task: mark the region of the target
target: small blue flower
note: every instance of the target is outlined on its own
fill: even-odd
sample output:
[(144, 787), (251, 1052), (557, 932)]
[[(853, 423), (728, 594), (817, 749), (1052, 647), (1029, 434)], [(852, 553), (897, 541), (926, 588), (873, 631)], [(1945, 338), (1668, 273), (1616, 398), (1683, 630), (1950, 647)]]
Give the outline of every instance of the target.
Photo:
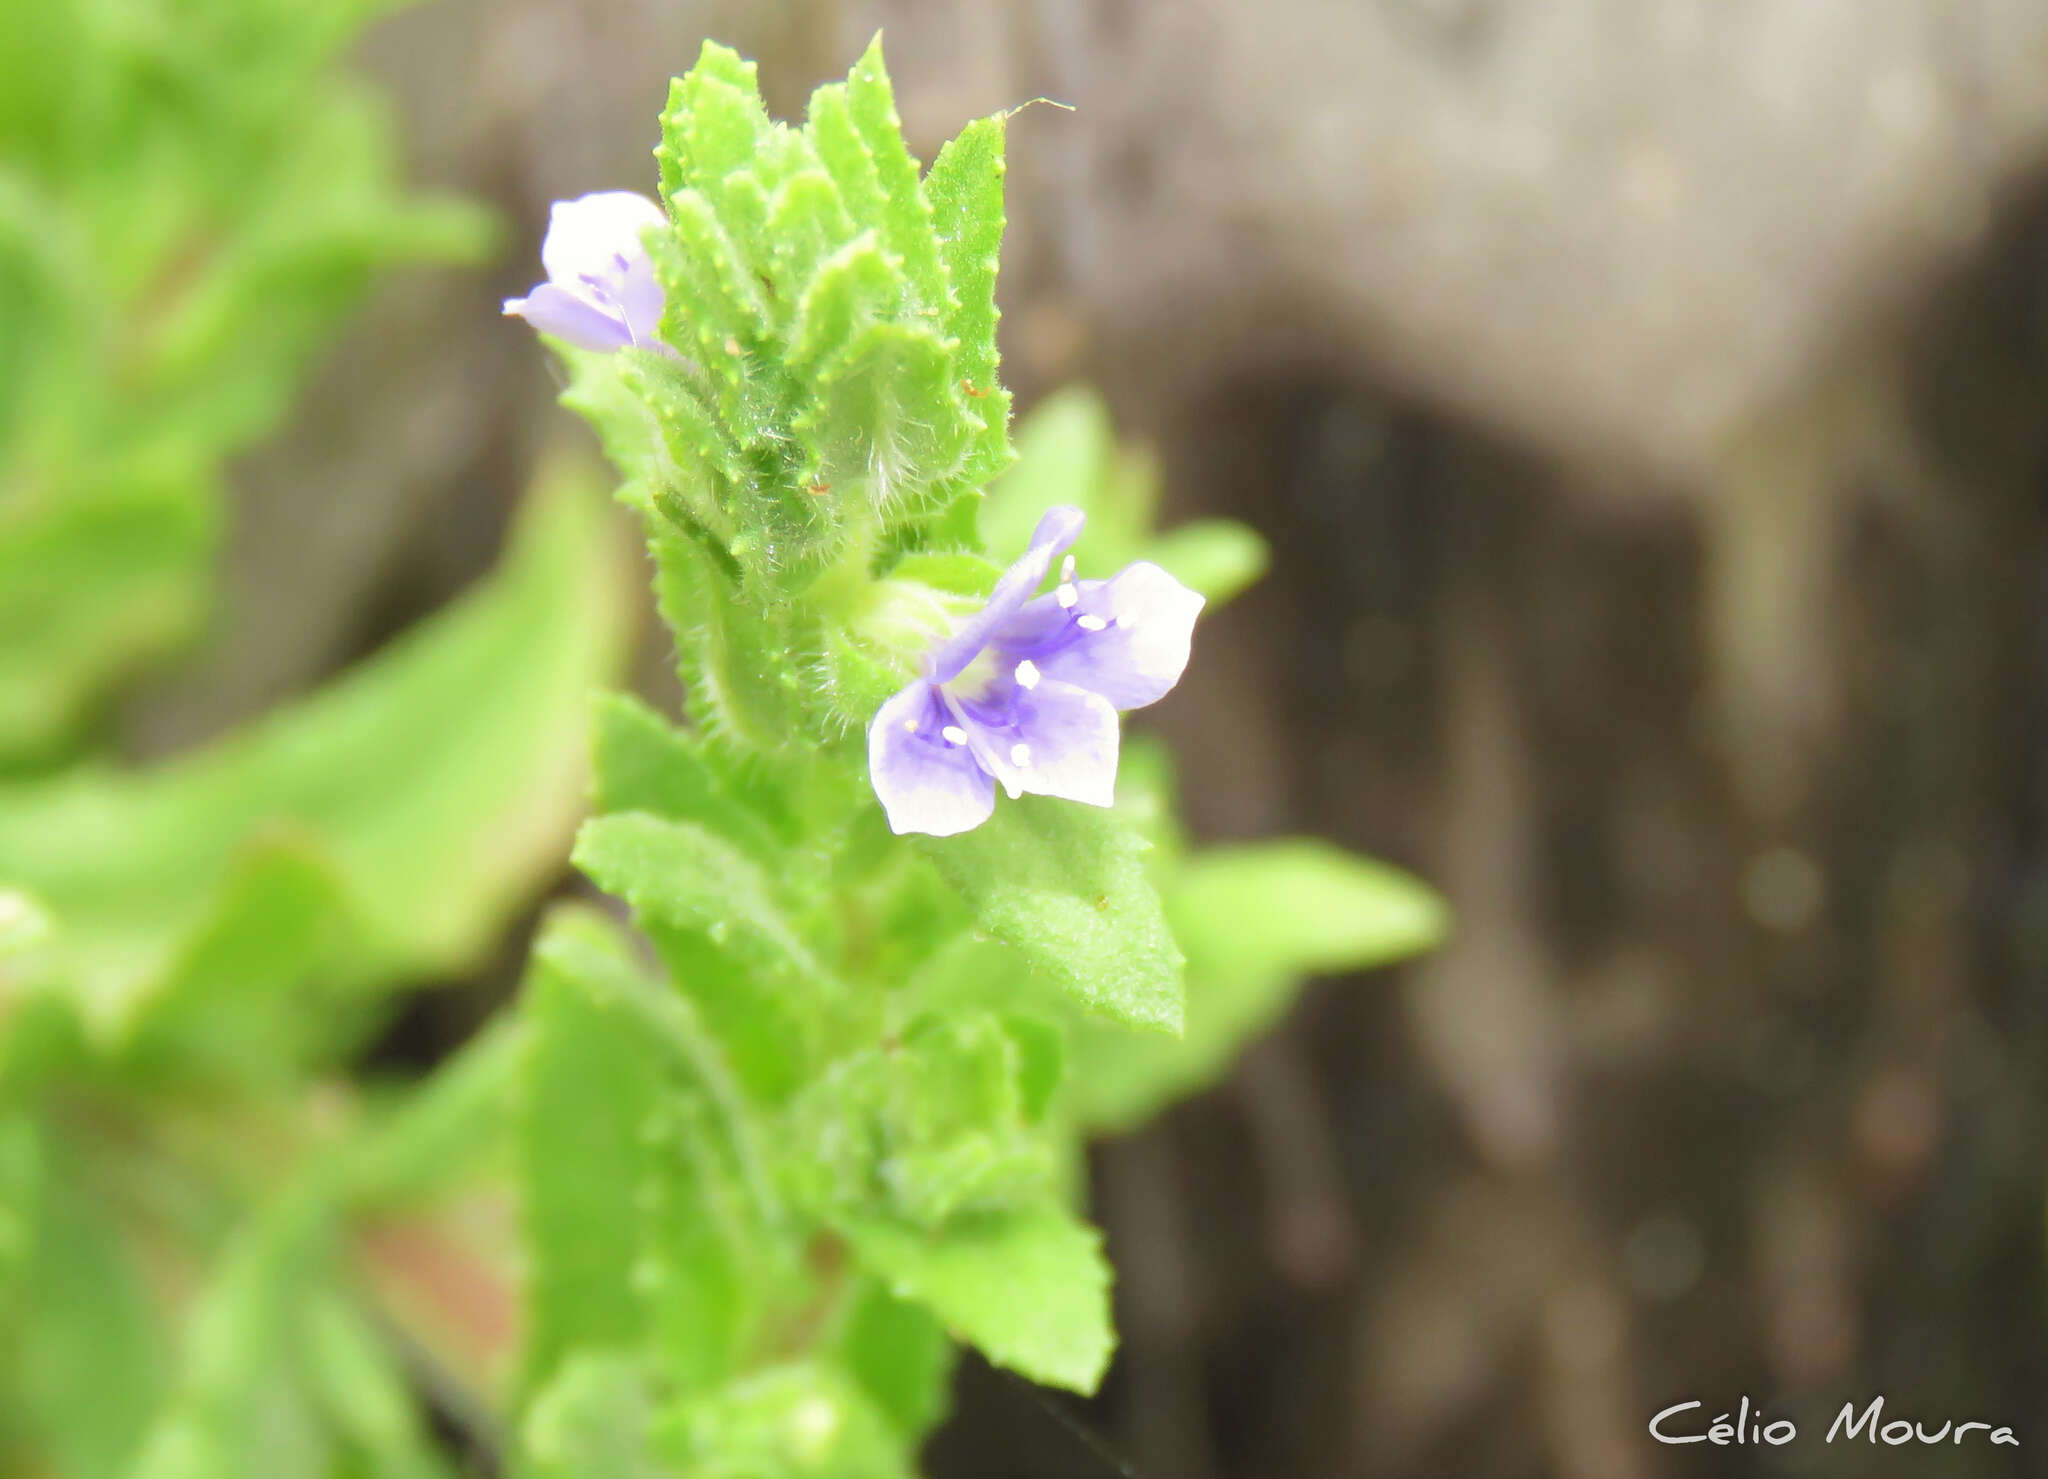
[(533, 288), (525, 298), (505, 301), (503, 313), (523, 317), (535, 328), (586, 350), (607, 351), (654, 344), (665, 297), (641, 237), (648, 228), (668, 225), (667, 217), (657, 203), (630, 191), (593, 193), (553, 204), (541, 255), (549, 280)]
[(1113, 799), (1119, 740), (1117, 711), (1150, 705), (1174, 687), (1188, 662), (1192, 627), (1204, 600), (1151, 562), (1134, 563), (1109, 580), (1075, 580), (1073, 558), (1067, 556), (1055, 591), (1033, 598), (1055, 559), (1073, 544), (1086, 517), (1078, 509), (1059, 506), (1041, 518), (1025, 554), (1000, 579), (984, 607), (930, 652), (922, 675), (881, 706), (869, 729), (870, 777), (893, 831), (947, 836), (972, 829), (992, 814), (996, 781), (1014, 798), (1028, 791), (1108, 807)]

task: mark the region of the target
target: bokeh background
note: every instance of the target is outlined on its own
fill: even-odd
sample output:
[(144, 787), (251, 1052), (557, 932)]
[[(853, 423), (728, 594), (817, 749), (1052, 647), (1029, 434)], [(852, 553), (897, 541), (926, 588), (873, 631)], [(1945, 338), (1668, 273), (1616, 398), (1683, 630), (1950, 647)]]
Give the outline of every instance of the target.
[[(1005, 373), (1023, 403), (1083, 379), (1164, 459), (1170, 514), (1229, 513), (1273, 541), (1270, 580), (1207, 627), (1189, 680), (1151, 719), (1179, 746), (1194, 824), (1212, 838), (1312, 831), (1409, 866), (1445, 891), (1460, 920), (1451, 946), (1410, 970), (1320, 985), (1226, 1085), (1097, 1154), (1094, 1194), (1118, 1270), (1123, 1355), (1101, 1399), (1067, 1406), (977, 1367), (930, 1459), (940, 1476), (1262, 1479), (1278, 1476), (2047, 1473), (2048, 1295), (2042, 1275), (2048, 1042), (2048, 7), (2035, 0), (1347, 0), (432, 0), (376, 28), (359, 61), (397, 100), (415, 178), (495, 203), (512, 229), (494, 268), (400, 273), (323, 362), (290, 428), (240, 464), (226, 606), (209, 645), (126, 707), (131, 754), (177, 751), (314, 685), (480, 575), (541, 460), (583, 442), (527, 332), (496, 309), (532, 281), (548, 201), (598, 188), (651, 188), (654, 116), (706, 35), (758, 58), (770, 102), (786, 115), (883, 27), (908, 132), (924, 158), (966, 118), (1047, 96), (1012, 122)], [(1890, 1414), (2016, 1423), (2026, 1447), (1844, 1451), (1818, 1441), (1841, 1402), (1885, 1394)], [(1695, 1396), (1716, 1414), (1745, 1394), (1803, 1426), (1788, 1450), (1659, 1449), (1643, 1431), (1651, 1412)], [(382, 1051), (431, 1060), (511, 990), (518, 941), (493, 973), (428, 997)], [(666, 664), (651, 630), (640, 671), (656, 693)]]

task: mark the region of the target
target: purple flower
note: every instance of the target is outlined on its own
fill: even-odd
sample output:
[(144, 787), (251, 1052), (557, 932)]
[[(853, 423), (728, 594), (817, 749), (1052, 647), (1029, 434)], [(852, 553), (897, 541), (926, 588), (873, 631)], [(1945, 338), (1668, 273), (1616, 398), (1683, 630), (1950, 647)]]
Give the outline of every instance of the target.
[(1000, 579), (984, 607), (930, 652), (922, 675), (881, 706), (869, 729), (870, 777), (893, 831), (947, 836), (974, 828), (992, 814), (996, 781), (1014, 798), (1027, 791), (1103, 806), (1112, 804), (1118, 754), (1117, 710), (1148, 706), (1173, 688), (1187, 664), (1193, 623), (1204, 600), (1155, 564), (1136, 562), (1109, 580), (1075, 580), (1069, 555), (1054, 593), (1033, 598), (1055, 559), (1072, 545), (1086, 517), (1078, 509), (1059, 506), (1041, 518), (1025, 554)]
[(664, 296), (641, 238), (646, 228), (667, 225), (667, 216), (655, 202), (629, 191), (591, 193), (553, 206), (541, 254), (549, 280), (533, 288), (525, 298), (504, 301), (504, 314), (523, 316), (534, 328), (585, 349), (605, 351), (655, 343)]

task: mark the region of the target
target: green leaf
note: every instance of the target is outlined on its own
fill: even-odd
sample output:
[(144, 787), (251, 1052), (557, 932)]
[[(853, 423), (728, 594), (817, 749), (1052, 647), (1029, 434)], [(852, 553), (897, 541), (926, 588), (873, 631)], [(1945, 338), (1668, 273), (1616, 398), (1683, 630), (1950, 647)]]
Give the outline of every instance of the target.
[[(771, 199), (766, 234), (771, 260), (770, 281), (776, 285), (774, 301), (793, 315), (797, 305), (815, 289), (815, 279), (829, 259), (853, 242), (859, 233), (841, 203), (836, 185), (825, 171), (815, 168), (801, 171), (779, 185)], [(792, 340), (801, 335), (802, 329), (789, 330)]]
[(168, 17), (144, 5), (107, 13), (62, 3), (16, 19), (0, 74), (0, 461), (0, 763), (10, 770), (64, 760), (110, 690), (188, 639), (206, 606), (227, 458), (273, 427), (288, 408), (306, 368), (381, 266), (411, 258), (472, 259), (490, 245), (489, 221), (471, 206), (403, 196), (398, 181), (399, 138), (377, 96), (335, 73), (332, 63), (376, 6), (298, 7), (234, 4)]
[(1051, 507), (1064, 504), (1080, 507), (1090, 520), (1075, 551), (1078, 564), (1083, 553), (1096, 555), (1088, 574), (1107, 575), (1133, 557), (1137, 535), (1149, 524), (1150, 510), (1120, 508), (1103, 496), (1110, 487), (1117, 448), (1107, 404), (1090, 387), (1072, 386), (1052, 393), (1036, 406), (1017, 429), (1017, 464), (990, 488), (979, 512), (979, 527), (987, 548), (1004, 553), (1023, 551), (1039, 518)]
[(610, 694), (598, 706), (596, 756), (596, 810), (601, 813), (639, 811), (705, 826), (764, 864), (773, 866), (781, 847), (768, 822), (734, 794), (700, 738), (675, 728), (635, 696)]
[(1144, 551), (1146, 557), (1207, 598), (1212, 608), (1227, 601), (1264, 576), (1270, 557), (1264, 539), (1246, 525), (1216, 518), (1183, 524), (1153, 539)]
[(648, 1345), (668, 1379), (692, 1388), (720, 1380), (734, 1368), (752, 1332), (763, 1294), (787, 1277), (773, 1203), (743, 1102), (686, 1002), (649, 978), (609, 922), (580, 910), (554, 915), (538, 947), (524, 1008), (532, 1040), (519, 1124), (531, 1261), (527, 1384), (542, 1386), (574, 1347)]
[(1169, 915), (1191, 961), (1215, 976), (1324, 973), (1364, 969), (1429, 949), (1442, 939), (1448, 920), (1443, 903), (1435, 893), (1402, 871), (1312, 839), (1297, 838), (1208, 850), (1188, 859), (1176, 875), (1168, 897)]
[(726, 192), (736, 186), (754, 184), (749, 171), (756, 161), (764, 139), (773, 127), (760, 99), (754, 66), (729, 51), (707, 45), (698, 65), (684, 78), (680, 97), (670, 116), (679, 124), (683, 154), (681, 172), (686, 181), (719, 204), (721, 214), (731, 223), (734, 203)]
[[(320, 978), (347, 958), (347, 938), (362, 925), (353, 915), (345, 881), (313, 839), (278, 836), (255, 841), (231, 866), (209, 916), (192, 932), (157, 984), (147, 1009), (138, 1016), (123, 1047), (125, 1061), (139, 1072), (177, 1072), (282, 1085), (330, 1044), (338, 1005)], [(297, 991), (279, 990), (282, 983), (298, 983)]]
[(788, 751), (805, 729), (800, 700), (812, 655), (786, 621), (786, 608), (765, 609), (743, 599), (703, 543), (671, 527), (657, 526), (649, 532), (649, 549), (657, 564), (656, 594), (661, 616), (677, 635), (677, 670), (688, 691), (691, 720), (710, 738), (736, 751), (772, 755)]
[(587, 822), (578, 837), (572, 860), (600, 887), (629, 901), (639, 919), (654, 932), (683, 990), (697, 1001), (711, 1030), (723, 1041), (743, 1082), (766, 1098), (781, 1098), (802, 1079), (835, 1029), (844, 992), (781, 907), (770, 874), (730, 843), (698, 824), (637, 813), (618, 813)]
[(358, 1136), (346, 1162), (346, 1191), (351, 1208), (372, 1210), (430, 1199), (482, 1169), (496, 1169), (513, 1130), (517, 1088), (527, 1052), (523, 1021), (503, 1016), (493, 1020)]
[[(845, 91), (846, 119), (857, 133), (873, 166), (881, 198), (883, 239), (903, 263), (906, 275), (925, 313), (944, 316), (953, 303), (935, 236), (933, 212), (921, 183), (918, 162), (908, 151), (883, 58), (879, 32), (850, 72)], [(812, 116), (813, 134), (836, 123), (838, 116), (828, 107), (823, 119), (814, 105)]]
[(136, 1479), (315, 1479), (331, 1471), (332, 1439), (291, 1344), (308, 1297), (326, 1270), (325, 1203), (315, 1179), (290, 1182), (240, 1228), (224, 1252), (184, 1331), (176, 1389), (151, 1426), (131, 1475)]
[(168, 1352), (139, 1271), (107, 1211), (78, 1182), (75, 1146), (17, 1134), (9, 1137), (10, 1180), (33, 1189), (33, 1204), (16, 1206), (16, 1238), (27, 1232), (29, 1245), (15, 1250), (23, 1265), (14, 1297), (0, 1297), (0, 1350), (5, 1350), (9, 1399), (19, 1404), (35, 1438), (75, 1479), (111, 1479), (126, 1474), (166, 1385)]
[(957, 342), (955, 368), (984, 428), (977, 439), (966, 480), (978, 486), (1002, 472), (1012, 461), (1008, 432), (1011, 396), (996, 383), (999, 364), (995, 288), (1004, 224), (1005, 116), (997, 115), (973, 122), (941, 149), (924, 182), (952, 295), (946, 329)]
[[(0, 887), (0, 963), (47, 946), (54, 932), (54, 925), (46, 908), (31, 894), (19, 889)], [(0, 995), (12, 994), (7, 990), (16, 980), (6, 969), (0, 969)]]
[[(0, 881), (35, 894), (60, 926), (51, 964), (104, 1045), (175, 1039), (194, 1045), (221, 1023), (214, 1006), (293, 990), (315, 962), (333, 993), (359, 992), (467, 967), (491, 948), (502, 923), (548, 871), (581, 804), (587, 770), (586, 692), (620, 667), (630, 615), (604, 506), (587, 487), (559, 480), (532, 499), (501, 569), (483, 586), (320, 694), (202, 752), (145, 773), (82, 770), (52, 780), (0, 786)], [(324, 888), (336, 912), (319, 908)]]
[(632, 1280), (641, 1245), (641, 1199), (646, 1157), (645, 1135), (663, 1089), (659, 1061), (633, 1016), (610, 1005), (591, 983), (595, 976), (635, 972), (598, 920), (558, 914), (536, 950), (522, 1005), (530, 1039), (517, 1116), (525, 1240), (528, 1256), (524, 1385), (530, 1390), (545, 1386), (568, 1354), (581, 1345), (633, 1346), (644, 1333), (644, 1310)]
[(519, 1431), (518, 1479), (684, 1479), (681, 1474), (655, 1457), (650, 1436), (654, 1404), (652, 1375), (629, 1354), (586, 1350), (575, 1354), (531, 1405)]
[(70, 742), (94, 701), (115, 684), (182, 646), (195, 632), (206, 607), (218, 519), (213, 489), (132, 468), (129, 479), (104, 490), (73, 488), (63, 500), (16, 500), (0, 514), (0, 766), (57, 753)]
[(1445, 929), (1445, 910), (1433, 892), (1403, 873), (1314, 840), (1289, 839), (1197, 853), (1174, 870), (1165, 893), (1167, 912), (1188, 955), (1187, 1030), (1179, 1041), (1138, 1040), (1086, 1024), (1076, 1034), (1065, 1102), (1080, 1126), (1097, 1133), (1130, 1129), (1169, 1103), (1221, 1078), (1245, 1043), (1270, 1028), (1288, 1008), (1306, 974), (1364, 969), (1433, 947)]
[(944, 495), (963, 467), (977, 424), (967, 413), (954, 374), (951, 354), (933, 330), (920, 324), (872, 323), (824, 365), (817, 375), (817, 405), (796, 418), (796, 430), (817, 453), (822, 476), (833, 488), (864, 488), (871, 502), (893, 518), (924, 514), (947, 501)]
[(1085, 1008), (1124, 1025), (1179, 1033), (1182, 1023), (1182, 958), (1145, 867), (1147, 845), (1112, 814), (1067, 802), (1027, 797), (999, 804), (988, 823), (952, 838), (922, 840), (926, 851), (973, 910), (980, 927), (1019, 950)]
[(1109, 1302), (1109, 1270), (1101, 1254), (1099, 1233), (1062, 1212), (1044, 1208), (959, 1220), (934, 1233), (885, 1222), (853, 1223), (842, 1228), (861, 1266), (900, 1297), (928, 1307), (957, 1338), (975, 1346), (990, 1360), (1037, 1381), (1088, 1394), (1098, 1386), (1114, 1345)]
[(1020, 1206), (1043, 1200), (1051, 1185), (1054, 1161), (1046, 1143), (1032, 1132), (1024, 1094), (1024, 1052), (1002, 1022), (988, 1014), (921, 1019), (894, 1041), (848, 1056), (810, 1086), (792, 1107), (785, 1142), (800, 1149), (790, 1162), (790, 1178), (807, 1204), (823, 1217), (879, 1216), (932, 1228), (963, 1212)]
[(825, 365), (851, 352), (856, 334), (876, 323), (892, 321), (902, 310), (904, 279), (883, 254), (872, 233), (866, 233), (838, 249), (818, 267), (805, 286), (790, 341), (789, 363), (800, 374), (815, 376)]
[(308, 1386), (340, 1449), (331, 1471), (358, 1472), (376, 1479), (451, 1479), (455, 1471), (425, 1424), (404, 1371), (365, 1317), (337, 1293), (326, 1289), (313, 1292), (304, 1315), (305, 1367)]
[(906, 555), (890, 571), (891, 580), (924, 585), (935, 590), (980, 601), (986, 598), (1001, 575), (1003, 569), (980, 555), (954, 551), (941, 553), (919, 552)]
[(685, 190), (672, 197), (675, 251), (657, 251), (655, 258), (667, 299), (662, 325), (665, 338), (680, 346), (694, 349), (700, 364), (731, 388), (721, 404), (729, 423), (744, 423), (745, 393), (743, 349), (758, 344), (767, 316), (759, 282), (710, 201), (696, 190)]
[(691, 1479), (912, 1479), (911, 1456), (902, 1437), (855, 1383), (825, 1365), (803, 1362), (772, 1367), (664, 1412), (658, 1425), (657, 1449)]
[(831, 1349), (878, 1408), (908, 1441), (918, 1440), (944, 1417), (950, 1405), (950, 1379), (955, 1363), (955, 1350), (943, 1327), (925, 1307), (896, 1297), (879, 1283), (863, 1279), (830, 1343)]

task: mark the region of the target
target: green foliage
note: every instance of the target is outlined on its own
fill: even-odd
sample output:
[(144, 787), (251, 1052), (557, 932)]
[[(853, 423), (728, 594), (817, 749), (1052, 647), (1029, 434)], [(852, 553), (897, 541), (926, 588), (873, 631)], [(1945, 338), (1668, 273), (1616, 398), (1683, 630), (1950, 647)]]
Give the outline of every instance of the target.
[[(223, 519), (221, 466), (282, 419), (307, 364), (379, 269), (401, 261), (475, 259), (490, 227), (472, 206), (402, 195), (382, 104), (329, 66), (378, 7), (279, 0), (55, 0), (23, 9), (0, 61), (0, 1472), (65, 1479), (438, 1479), (456, 1472), (417, 1399), (426, 1324), (393, 1343), (411, 1311), (373, 1306), (369, 1283), (450, 1267), (448, 1230), (505, 1182), (517, 1026), (492, 1029), (427, 1084), (347, 1084), (347, 1061), (394, 1014), (396, 990), (478, 967), (560, 859), (586, 790), (588, 693), (623, 669), (634, 613), (606, 507), (581, 479), (556, 474), (527, 502), (497, 576), (337, 682), (195, 753), (140, 771), (79, 756), (112, 687), (198, 629)], [(489, 1396), (488, 1350), (439, 1381), (451, 1399)], [(490, 1285), (469, 1273), (476, 1325), (493, 1325)]]
[[(140, 771), (78, 755), (115, 685), (188, 639), (204, 615), (223, 516), (222, 465), (278, 424), (308, 363), (378, 270), (401, 261), (474, 259), (491, 233), (474, 207), (404, 196), (380, 101), (334, 74), (330, 64), (376, 7), (275, 0), (56, 0), (12, 15), (0, 67), (0, 1472), (66, 1479), (444, 1479), (456, 1470), (420, 1409), (416, 1345), (391, 1340), (392, 1313), (369, 1303), (370, 1244), (437, 1256), (431, 1219), (504, 1168), (514, 1028), (491, 1031), (426, 1085), (353, 1085), (340, 1077), (359, 1046), (393, 1016), (398, 990), (478, 967), (554, 868), (583, 803), (588, 692), (621, 670), (633, 615), (607, 509), (585, 481), (558, 474), (528, 500), (499, 571), (478, 589), (324, 690), (195, 752)], [(444, 1389), (486, 1391), (477, 1370), (461, 1369)]]
[[(37, 1452), (67, 1475), (236, 1476), (445, 1473), (393, 1352), (348, 1290), (339, 1249), (343, 1205), (403, 1206), (439, 1195), (504, 1132), (497, 1106), (514, 1035), (488, 1034), (427, 1090), (330, 1148), (334, 1089), (308, 1098), (307, 1074), (332, 1070), (387, 1013), (392, 988), (476, 965), (552, 861), (580, 806), (588, 687), (619, 668), (628, 627), (618, 554), (601, 503), (579, 482), (559, 481), (533, 498), (497, 575), (333, 687), (204, 752), (144, 773), (93, 767), (0, 788), (0, 891), (18, 948), (0, 957), (7, 1012), (0, 1049), (0, 1231), (0, 1467)], [(175, 1317), (141, 1271), (211, 1258), (217, 1270), (187, 1316)], [(279, 1163), (304, 1167), (274, 1192)]]
[[(584, 486), (560, 482), (533, 500), (502, 570), (485, 586), (334, 687), (210, 749), (145, 773), (86, 766), (59, 778), (0, 785), (0, 879), (34, 894), (55, 925), (30, 988), (61, 997), (105, 1051), (150, 1068), (276, 1077), (335, 1047), (335, 1033), (373, 988), (460, 969), (479, 958), (579, 810), (585, 770), (584, 694), (594, 677), (617, 666), (626, 622), (618, 558), (599, 506)], [(310, 997), (282, 986), (318, 982), (322, 1010), (309, 1015)]]
[(63, 757), (110, 686), (187, 640), (206, 611), (210, 567), (221, 524), (221, 464), (279, 421), (309, 360), (379, 268), (404, 260), (473, 260), (490, 241), (490, 223), (466, 203), (404, 197), (396, 179), (397, 146), (380, 102), (328, 66), (374, 9), (366, 5), (305, 6), (300, 0), (54, 1), (16, 8), (0, 60), (0, 772)]

